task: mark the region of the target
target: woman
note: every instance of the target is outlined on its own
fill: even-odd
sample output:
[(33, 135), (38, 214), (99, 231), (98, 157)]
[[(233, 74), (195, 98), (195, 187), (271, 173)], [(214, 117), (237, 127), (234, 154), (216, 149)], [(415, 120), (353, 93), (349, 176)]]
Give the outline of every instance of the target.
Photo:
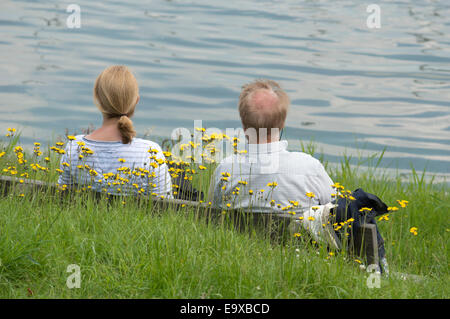
[(89, 185), (95, 190), (115, 195), (124, 194), (148, 194), (164, 196), (171, 196), (171, 181), (164, 155), (160, 146), (153, 142), (135, 137), (136, 133), (131, 120), (140, 97), (137, 81), (126, 66), (111, 66), (106, 69), (97, 77), (94, 87), (94, 101), (103, 116), (103, 123), (101, 127), (88, 135), (81, 135), (70, 137), (61, 161), (61, 168), (63, 172), (57, 182), (61, 185)]

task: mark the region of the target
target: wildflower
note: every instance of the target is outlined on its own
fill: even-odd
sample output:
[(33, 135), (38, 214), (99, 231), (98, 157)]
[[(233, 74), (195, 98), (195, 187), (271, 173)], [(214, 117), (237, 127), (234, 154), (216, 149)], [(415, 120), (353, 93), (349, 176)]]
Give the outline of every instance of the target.
[(250, 189), (249, 191), (249, 195), (253, 195), (253, 190)]
[(377, 220), (380, 221), (384, 221), (382, 220), (388, 221), (389, 219), (389, 215), (387, 214), (383, 216), (382, 216)]
[(50, 158), (49, 157), (45, 157), (44, 159), (46, 162), (50, 162)]
[(308, 219), (309, 221), (313, 221), (316, 219), (312, 216), (309, 216)]
[(372, 211), (372, 208), (364, 207), (363, 207), (358, 211), (363, 213), (365, 212), (369, 212)]
[(204, 166), (200, 165), (199, 168), (201, 170), (205, 170), (208, 169)]
[(333, 188), (340, 189), (344, 189), (344, 187), (339, 183), (337, 182), (332, 185), (330, 186)]
[(418, 234), (418, 228), (416, 227), (411, 227), (410, 229), (410, 233), (414, 235), (415, 236), (419, 235)]
[(294, 233), (294, 237), (301, 237), (301, 234), (299, 233)]
[(310, 208), (314, 211), (316, 211), (320, 208), (316, 206), (314, 206)]
[(120, 158), (117, 160), (121, 163), (125, 163), (127, 161), (125, 159), (121, 158)]
[(66, 167), (70, 167), (70, 164), (66, 162), (63, 162), (62, 165)]
[(397, 200), (397, 201), (402, 208), (405, 208), (409, 202), (406, 200)]
[(232, 204), (228, 203), (226, 204), (227, 208), (230, 208), (232, 206), (230, 205)]
[(76, 139), (75, 136), (70, 135), (66, 137), (70, 140), (75, 140)]
[(312, 192), (308, 192), (307, 191), (306, 196), (310, 198), (314, 198), (315, 196), (316, 195)]
[(354, 259), (354, 261), (360, 264), (362, 264), (362, 261), (358, 259)]
[(6, 153), (5, 152), (1, 152), (0, 154), (0, 158), (4, 156)]
[(394, 206), (395, 207), (388, 207), (387, 210), (390, 211), (395, 211), (399, 210), (399, 208)]
[(275, 188), (278, 184), (275, 182), (270, 182), (272, 183), (268, 183), (267, 186), (268, 187), (270, 187)]

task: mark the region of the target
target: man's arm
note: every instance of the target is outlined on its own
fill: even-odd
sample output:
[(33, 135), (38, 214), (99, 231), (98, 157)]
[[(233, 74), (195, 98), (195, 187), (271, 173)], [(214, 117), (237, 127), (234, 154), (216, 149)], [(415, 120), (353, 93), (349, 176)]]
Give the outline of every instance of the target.
[(320, 162), (318, 162), (319, 166), (318, 171), (318, 194), (319, 204), (324, 205), (331, 202), (332, 201), (332, 197), (333, 189), (331, 185), (333, 185), (333, 181), (332, 180), (329, 176), (324, 167)]

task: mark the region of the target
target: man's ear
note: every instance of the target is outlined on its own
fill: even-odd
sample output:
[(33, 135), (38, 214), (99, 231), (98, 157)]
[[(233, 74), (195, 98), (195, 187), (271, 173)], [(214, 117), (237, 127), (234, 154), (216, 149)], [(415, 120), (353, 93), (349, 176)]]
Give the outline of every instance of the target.
[(140, 96), (138, 94), (137, 98), (135, 106), (136, 105), (138, 104), (140, 100)]

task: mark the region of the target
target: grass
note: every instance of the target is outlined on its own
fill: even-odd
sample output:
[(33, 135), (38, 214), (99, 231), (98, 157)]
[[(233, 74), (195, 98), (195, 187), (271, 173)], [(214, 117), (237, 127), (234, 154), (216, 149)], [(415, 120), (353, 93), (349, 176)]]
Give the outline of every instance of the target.
[[(361, 188), (379, 196), (390, 206), (395, 205), (398, 198), (410, 201), (407, 207), (389, 215), (389, 220), (379, 222), (380, 231), (384, 236), (388, 260), (392, 271), (420, 275), (422, 280), (403, 280), (393, 276), (381, 279), (381, 288), (370, 289), (366, 284), (369, 274), (361, 270), (358, 263), (344, 254), (329, 255), (323, 247), (316, 248), (301, 241), (292, 241), (282, 244), (271, 241), (263, 234), (255, 232), (239, 232), (225, 224), (208, 223), (198, 219), (195, 212), (189, 209), (159, 211), (156, 207), (146, 206), (132, 198), (127, 198), (125, 205), (120, 201), (96, 201), (84, 193), (74, 195), (71, 199), (60, 200), (45, 192), (25, 193), (15, 190), (0, 198), (0, 297), (7, 298), (449, 298), (449, 267), (448, 254), (450, 200), (447, 184), (435, 184), (414, 172), (409, 182), (402, 182), (400, 177), (390, 177), (376, 164), (382, 153), (368, 160), (369, 169), (363, 169), (362, 165), (350, 166), (348, 157), (344, 157), (340, 166), (327, 168), (334, 181), (338, 181), (349, 189)], [(39, 158), (24, 151), (27, 164), (18, 164), (14, 149), (19, 141), (13, 138), (0, 148), (5, 153), (0, 159), (0, 169), (16, 165), (18, 179), (27, 171), (28, 177), (53, 181), (57, 178), (58, 156), (47, 148)], [(72, 264), (80, 265), (81, 272), (81, 288), (69, 289), (66, 285), (67, 267)], [(194, 176), (194, 183), (206, 191), (209, 169)], [(48, 172), (30, 170), (29, 164), (37, 161), (49, 168)], [(410, 233), (410, 227), (418, 227), (417, 237)], [(314, 154), (316, 148), (308, 146), (308, 152)], [(48, 163), (41, 158), (51, 156)], [(12, 175), (10, 170), (2, 174)]]

